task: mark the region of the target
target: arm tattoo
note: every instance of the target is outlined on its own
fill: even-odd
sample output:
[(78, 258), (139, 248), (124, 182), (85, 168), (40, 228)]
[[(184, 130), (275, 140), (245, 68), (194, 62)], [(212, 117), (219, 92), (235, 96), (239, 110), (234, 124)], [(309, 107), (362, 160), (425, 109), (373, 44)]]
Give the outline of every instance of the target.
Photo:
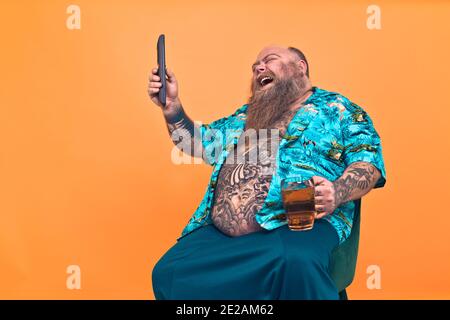
[(186, 129), (189, 133), (193, 135), (194, 133), (194, 124), (192, 120), (187, 116), (182, 106), (180, 105), (178, 109), (176, 114), (170, 116), (166, 116), (166, 120), (170, 135), (174, 130), (179, 129)]
[[(184, 151), (190, 155), (194, 155), (194, 144), (198, 144), (199, 147), (201, 147), (201, 141), (197, 141), (196, 136), (200, 137), (199, 133), (195, 134), (195, 130), (199, 130), (195, 125), (193, 121), (188, 117), (184, 110), (182, 106), (180, 105), (177, 111), (174, 115), (165, 116), (168, 130), (172, 140), (176, 146), (182, 148), (183, 152)], [(183, 137), (189, 137), (188, 141), (183, 143)]]
[(360, 198), (371, 190), (380, 176), (380, 172), (371, 164), (363, 162), (357, 162), (352, 164), (348, 167), (340, 178), (333, 182), (335, 193), (335, 203), (339, 205), (352, 200), (358, 199)]

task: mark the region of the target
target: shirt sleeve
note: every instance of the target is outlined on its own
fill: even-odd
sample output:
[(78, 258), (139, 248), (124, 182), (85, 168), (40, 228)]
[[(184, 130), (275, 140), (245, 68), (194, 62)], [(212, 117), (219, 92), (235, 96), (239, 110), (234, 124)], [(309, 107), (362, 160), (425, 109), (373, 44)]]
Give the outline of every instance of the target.
[(226, 117), (224, 117), (207, 124), (200, 124), (200, 131), (203, 150), (203, 158), (205, 162), (211, 165), (215, 165), (219, 159), (220, 155), (230, 142), (230, 138), (233, 138), (233, 134), (235, 131), (233, 128), (236, 122), (236, 118), (238, 115), (242, 115), (245, 105), (238, 109), (232, 114)]
[(369, 115), (359, 106), (345, 98), (344, 103), (345, 108), (343, 112), (343, 117), (341, 123), (342, 133), (344, 144), (344, 162), (346, 167), (355, 162), (361, 161), (370, 163), (380, 171), (381, 175), (374, 187), (375, 188), (383, 187), (386, 182), (386, 172), (382, 152), (381, 139), (374, 127), (373, 123)]

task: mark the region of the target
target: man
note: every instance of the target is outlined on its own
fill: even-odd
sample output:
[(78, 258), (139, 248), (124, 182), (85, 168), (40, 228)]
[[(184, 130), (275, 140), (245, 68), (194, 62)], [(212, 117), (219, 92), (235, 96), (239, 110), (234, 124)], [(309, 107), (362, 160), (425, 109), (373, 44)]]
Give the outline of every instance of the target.
[[(251, 96), (246, 104), (229, 116), (205, 125), (197, 125), (186, 115), (179, 98), (177, 81), (173, 72), (167, 69), (167, 104), (163, 108), (157, 97), (161, 85), (156, 68), (152, 70), (148, 91), (153, 102), (161, 108), (174, 143), (186, 153), (202, 158), (214, 167), (206, 194), (175, 245), (158, 262), (152, 271), (153, 287), (156, 299), (338, 299), (338, 292), (329, 274), (330, 256), (333, 249), (347, 239), (351, 230), (355, 204), (353, 200), (359, 199), (375, 187), (382, 187), (385, 182), (385, 172), (380, 139), (370, 118), (364, 110), (340, 94), (327, 91), (311, 85), (307, 59), (299, 49), (270, 46), (261, 51), (252, 67)], [(311, 181), (315, 187), (315, 208), (318, 214), (312, 230), (301, 232), (290, 231), (287, 225), (281, 194), (281, 180), (290, 177)], [(257, 150), (259, 156), (256, 161), (245, 161), (252, 150)], [(256, 132), (257, 143), (249, 143), (247, 132)], [(270, 150), (261, 146), (271, 144)]]

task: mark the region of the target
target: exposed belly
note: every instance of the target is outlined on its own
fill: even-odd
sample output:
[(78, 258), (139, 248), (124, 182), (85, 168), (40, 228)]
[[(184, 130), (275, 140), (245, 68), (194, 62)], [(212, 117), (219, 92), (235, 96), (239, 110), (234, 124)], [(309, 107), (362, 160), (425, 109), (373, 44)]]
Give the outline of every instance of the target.
[(214, 202), (211, 215), (214, 225), (224, 233), (230, 236), (238, 236), (262, 230), (262, 227), (257, 223), (255, 218), (256, 214), (261, 208), (265, 200), (269, 189), (273, 171), (273, 162), (270, 161), (269, 154), (263, 155), (259, 154), (258, 161), (250, 163), (237, 160), (239, 155), (245, 152), (245, 147), (242, 146), (237, 148), (236, 155), (231, 154), (235, 161), (231, 164), (224, 163), (219, 174), (215, 194)]

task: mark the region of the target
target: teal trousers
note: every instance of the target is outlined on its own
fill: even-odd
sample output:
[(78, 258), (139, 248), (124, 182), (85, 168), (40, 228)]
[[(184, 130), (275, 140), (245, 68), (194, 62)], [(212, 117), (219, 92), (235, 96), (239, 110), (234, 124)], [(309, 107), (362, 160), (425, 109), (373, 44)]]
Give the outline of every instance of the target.
[(324, 219), (316, 221), (313, 229), (308, 231), (291, 231), (287, 225), (269, 231), (265, 230), (237, 237), (230, 237), (222, 233), (213, 224), (199, 228), (182, 238), (166, 252), (152, 269), (152, 282), (155, 298), (159, 300), (167, 299), (174, 300), (271, 300), (316, 299), (339, 299), (338, 293), (329, 271), (331, 252), (339, 243), (337, 231)]

